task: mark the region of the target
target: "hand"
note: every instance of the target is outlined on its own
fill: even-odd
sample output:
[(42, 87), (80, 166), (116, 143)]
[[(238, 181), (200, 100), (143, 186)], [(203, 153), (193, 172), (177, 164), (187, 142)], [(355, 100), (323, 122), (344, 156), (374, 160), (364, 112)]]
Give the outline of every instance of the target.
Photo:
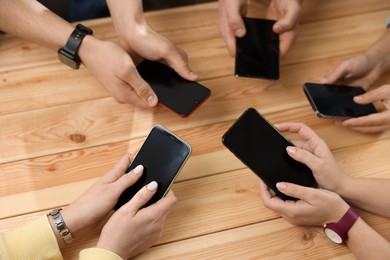
[(143, 12), (142, 1), (138, 0), (119, 1), (115, 0), (107, 1), (114, 24), (119, 37), (119, 43), (123, 49), (129, 52), (133, 52), (145, 59), (156, 61), (160, 61), (166, 64), (175, 70), (179, 75), (188, 80), (197, 80), (198, 76), (189, 68), (187, 54), (181, 49), (176, 46), (165, 37), (159, 34), (150, 27), (146, 21)]
[(130, 56), (121, 47), (114, 43), (110, 42), (97, 40), (97, 39), (87, 35), (84, 39), (83, 43), (80, 47), (79, 54), (83, 63), (94, 76), (108, 91), (115, 99), (118, 103), (129, 103), (143, 107), (152, 107), (157, 105), (158, 99), (148, 83), (145, 82), (140, 76)]
[(347, 187), (350, 181), (350, 177), (341, 170), (328, 147), (324, 141), (320, 137), (315, 134), (315, 132), (303, 123), (283, 123), (275, 125), (275, 126), (279, 131), (295, 133), (302, 139), (298, 140), (291, 140), (295, 146), (289, 146), (286, 150), (290, 157), (306, 165), (311, 169), (316, 180), (319, 186), (322, 188), (333, 191), (340, 194), (339, 191), (345, 187)]
[(157, 187), (157, 182), (152, 182), (139, 191), (131, 200), (116, 211), (111, 217), (104, 227), (100, 236), (97, 247), (103, 248), (113, 252), (125, 259), (127, 259), (139, 254), (154, 244), (161, 236), (165, 221), (171, 209), (176, 202), (176, 198), (171, 190), (164, 199), (163, 198), (156, 203), (146, 208), (140, 208), (155, 194)]
[(384, 109), (380, 112), (356, 118), (352, 118), (344, 121), (340, 124), (353, 130), (365, 133), (374, 133), (384, 131), (390, 129), (390, 85), (383, 85), (383, 86), (368, 92), (362, 95), (354, 97), (354, 101), (359, 104), (368, 104), (372, 103), (376, 101), (381, 101), (383, 105)]
[(246, 29), (243, 21), (241, 16), (246, 16), (247, 12), (247, 0), (219, 0), (219, 20), (220, 30), (223, 38), (228, 49), (230, 56), (234, 57), (236, 53), (236, 37), (243, 37), (246, 33)]
[(81, 230), (97, 226), (107, 217), (114, 207), (123, 191), (135, 183), (143, 173), (143, 166), (138, 166), (129, 173), (125, 174), (126, 171), (131, 162), (132, 156), (130, 155), (126, 155), (106, 174), (102, 177), (75, 201), (61, 211), (64, 220), (68, 227), (71, 231), (73, 236), (77, 236), (77, 233)]
[(333, 192), (322, 189), (318, 189), (301, 186), (294, 184), (281, 182), (276, 185), (279, 191), (289, 196), (299, 199), (298, 201), (287, 200), (285, 201), (275, 196), (263, 182), (261, 182), (260, 189), (260, 194), (263, 200), (264, 206), (274, 211), (283, 217), (287, 221), (292, 224), (299, 225), (306, 225), (321, 226), (326, 223), (331, 223), (338, 222), (348, 209), (349, 206), (340, 196)]
[[(282, 58), (286, 55), (289, 49), (296, 38), (298, 33), (298, 29), (300, 12), (300, 7), (301, 1), (297, 0), (271, 0), (267, 10), (266, 18), (270, 19), (277, 20), (273, 27), (274, 32), (280, 34), (280, 51)], [(228, 0), (219, 0), (219, 17), (221, 33), (231, 56), (235, 56), (236, 50), (236, 41), (235, 37), (243, 37), (246, 33), (246, 29), (241, 17), (246, 16), (247, 10), (247, 0), (241, 0), (234, 1)]]
[(320, 81), (325, 84), (333, 84), (346, 85), (359, 86), (367, 90), (373, 82), (375, 82), (380, 76), (380, 70), (378, 64), (374, 61), (364, 54), (359, 55), (342, 61), (337, 65), (328, 71), (325, 76)]
[(271, 19), (277, 20), (273, 27), (274, 32), (280, 34), (280, 53), (283, 58), (285, 56), (298, 35), (299, 20), (300, 16), (301, 6), (301, 0), (272, 0), (267, 10), (266, 18)]

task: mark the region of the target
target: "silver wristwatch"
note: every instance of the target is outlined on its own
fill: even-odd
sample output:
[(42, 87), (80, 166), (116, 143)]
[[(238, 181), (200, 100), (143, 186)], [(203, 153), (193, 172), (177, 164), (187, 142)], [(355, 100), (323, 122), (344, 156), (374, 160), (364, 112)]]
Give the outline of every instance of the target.
[(70, 244), (73, 240), (70, 230), (67, 227), (60, 213), (60, 211), (63, 209), (61, 208), (59, 209), (55, 209), (51, 212), (47, 214), (47, 216), (51, 216), (53, 220), (53, 222), (57, 229), (60, 235), (63, 239), (65, 243), (66, 244)]

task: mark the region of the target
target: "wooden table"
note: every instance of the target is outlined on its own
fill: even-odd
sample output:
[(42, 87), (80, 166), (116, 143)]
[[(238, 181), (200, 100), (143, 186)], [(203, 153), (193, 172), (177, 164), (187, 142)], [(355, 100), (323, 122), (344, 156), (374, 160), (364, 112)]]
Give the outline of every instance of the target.
[[(170, 39), (188, 53), (191, 66), (200, 76), (200, 82), (212, 90), (212, 97), (187, 119), (182, 119), (160, 107), (148, 110), (116, 103), (84, 67), (74, 72), (58, 61), (55, 52), (8, 35), (0, 35), (0, 232), (13, 229), (55, 208), (67, 206), (108, 170), (126, 152), (136, 152), (153, 124), (162, 124), (189, 142), (193, 148), (192, 155), (173, 186), (178, 202), (167, 221), (163, 236), (156, 246), (139, 256), (139, 259), (247, 259), (251, 258), (306, 259), (354, 258), (349, 249), (342, 245), (335, 245), (325, 237), (320, 227), (299, 227), (291, 225), (263, 206), (258, 191), (258, 178), (221, 145), (221, 136), (240, 114), (248, 107), (255, 107), (272, 122), (301, 121), (313, 128), (329, 145), (342, 168), (352, 176), (389, 178), (390, 132), (372, 135), (354, 132), (336, 125), (332, 121), (316, 118), (302, 91), (302, 83), (309, 81), (316, 83), (327, 70), (341, 59), (363, 51), (383, 33), (385, 21), (390, 12), (390, 2), (386, 0), (360, 0), (328, 1), (312, 0), (304, 2), (300, 35), (286, 58), (282, 61), (280, 81), (238, 79), (233, 76), (233, 59), (229, 56), (219, 33), (216, 3), (212, 3), (147, 13), (147, 18), (152, 27)], [(63, 251), (64, 259), (77, 259), (79, 249), (95, 245), (99, 234), (98, 230), (79, 239)], [(111, 19), (107, 18), (85, 22), (99, 38), (116, 41)], [(363, 218), (381, 234), (390, 240), (390, 221), (361, 211)], [(248, 11), (252, 17), (262, 17), (264, 9), (261, 5), (252, 2)], [(376, 85), (390, 81), (389, 74)]]

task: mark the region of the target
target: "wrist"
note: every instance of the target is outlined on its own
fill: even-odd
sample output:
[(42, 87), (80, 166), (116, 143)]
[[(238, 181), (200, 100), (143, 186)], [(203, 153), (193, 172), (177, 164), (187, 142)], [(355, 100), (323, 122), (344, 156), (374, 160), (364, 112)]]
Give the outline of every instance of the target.
[(382, 75), (384, 73), (390, 70), (390, 36), (390, 29), (387, 29), (386, 31), (381, 38), (377, 41), (367, 50), (365, 54), (370, 63), (375, 70), (377, 70), (378, 76), (378, 77)]
[(73, 236), (71, 231), (63, 217), (61, 208), (57, 209), (55, 209), (48, 213), (47, 216), (48, 220), (55, 235), (59, 248), (62, 248), (67, 245), (72, 243), (73, 239)]
[(342, 172), (338, 177), (337, 185), (331, 190), (334, 192), (337, 194), (338, 194), (343, 198), (348, 197), (348, 194), (350, 194), (350, 188), (353, 187), (354, 177), (352, 177)]

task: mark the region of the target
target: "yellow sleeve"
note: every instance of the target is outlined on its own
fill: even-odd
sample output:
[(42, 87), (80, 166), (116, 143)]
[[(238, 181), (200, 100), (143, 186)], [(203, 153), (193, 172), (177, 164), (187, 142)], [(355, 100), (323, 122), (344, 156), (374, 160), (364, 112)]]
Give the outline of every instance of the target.
[(89, 248), (81, 251), (79, 257), (80, 255), (80, 260), (124, 260), (116, 254), (110, 251), (100, 248)]
[(14, 260), (25, 259), (38, 259), (61, 260), (63, 259), (57, 243), (57, 241), (46, 215), (34, 221), (9, 232), (0, 234), (0, 259)]

